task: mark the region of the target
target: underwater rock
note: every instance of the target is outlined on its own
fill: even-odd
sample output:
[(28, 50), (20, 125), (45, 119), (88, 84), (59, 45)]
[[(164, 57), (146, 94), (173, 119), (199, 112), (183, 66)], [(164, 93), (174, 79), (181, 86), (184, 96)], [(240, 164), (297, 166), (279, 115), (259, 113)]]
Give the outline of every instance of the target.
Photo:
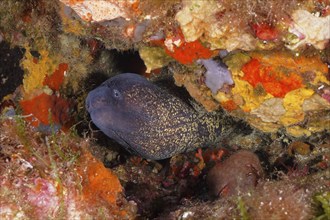
[(250, 50), (254, 49), (256, 41), (252, 35), (244, 32), (240, 30), (236, 30), (235, 32), (229, 31), (232, 27), (232, 25), (221, 23), (220, 26), (219, 19), (219, 14), (223, 13), (227, 10), (220, 2), (212, 1), (208, 1), (190, 0), (188, 1), (183, 1), (183, 6), (182, 10), (177, 13), (175, 17), (180, 26), (185, 37), (186, 41), (190, 42), (199, 39), (199, 38), (206, 42), (210, 43), (211, 49), (215, 49), (224, 48), (230, 51), (237, 49)]
[(116, 174), (111, 170), (104, 167), (103, 163), (92, 155), (89, 151), (90, 144), (85, 138), (81, 138), (72, 133), (55, 132), (49, 135), (37, 132), (17, 115), (16, 119), (3, 117), (0, 111), (0, 137), (1, 141), (0, 152), (0, 219), (94, 219), (134, 219), (136, 213), (135, 209), (136, 205), (127, 201), (122, 195), (123, 188)]
[[(295, 56), (288, 51), (278, 52), (262, 52), (233, 52), (222, 59), (230, 70), (234, 85), (229, 88), (219, 90), (214, 95), (205, 84), (205, 81), (199, 68), (195, 67), (177, 67), (178, 65), (171, 64), (169, 68), (174, 77), (176, 85), (184, 86), (192, 97), (209, 111), (215, 111), (221, 107), (228, 111), (230, 114), (246, 121), (251, 125), (260, 130), (266, 132), (276, 132), (281, 128), (285, 128), (287, 133), (296, 137), (300, 137), (304, 135), (309, 136), (313, 133), (326, 130), (330, 126), (323, 126), (327, 123), (321, 123), (314, 117), (310, 118), (317, 112), (322, 116), (322, 121), (327, 121), (326, 113), (330, 108), (330, 104), (327, 100), (328, 89), (329, 85), (327, 64), (321, 61), (321, 56), (316, 54), (312, 56), (303, 55)], [(313, 126), (309, 123), (304, 123), (313, 120)], [(318, 130), (314, 127), (318, 124)]]
[[(327, 202), (329, 197), (329, 172), (321, 172), (317, 174), (288, 180), (272, 181), (267, 181), (258, 185), (255, 190), (240, 196), (234, 196), (207, 202), (193, 202), (188, 205), (183, 205), (170, 213), (164, 213), (164, 217), (158, 219), (181, 219), (189, 213), (189, 219), (299, 219), (306, 220), (316, 218), (325, 219), (329, 218), (325, 210), (329, 207)], [(322, 208), (320, 202), (322, 200)]]
[(83, 20), (97, 22), (107, 20), (112, 20), (116, 18), (122, 17), (128, 19), (130, 18), (127, 8), (132, 4), (130, 1), (114, 1), (110, 0), (102, 1), (78, 1), (60, 0), (60, 1), (73, 9)]
[(237, 194), (243, 193), (255, 187), (263, 175), (263, 169), (257, 156), (253, 153), (248, 151), (243, 150), (239, 151), (231, 156), (222, 163), (217, 164), (212, 168), (208, 174), (207, 179), (207, 183), (209, 190), (210, 194), (217, 196), (229, 196)]
[(251, 114), (255, 114), (256, 116), (260, 117), (262, 121), (267, 122), (276, 122), (280, 120), (281, 116), (285, 114), (285, 110), (283, 106), (283, 100), (278, 98), (270, 98), (265, 101), (257, 108), (251, 111)]
[(286, 46), (291, 49), (295, 49), (298, 47), (308, 44), (312, 44), (316, 48), (321, 50), (325, 48), (327, 43), (329, 42), (330, 36), (329, 25), (330, 27), (330, 15), (321, 18), (319, 13), (313, 14), (305, 10), (297, 10), (292, 14), (293, 23), (289, 29), (289, 32), (297, 36), (299, 40), (298, 42), (292, 45)]
[(147, 67), (146, 72), (149, 73), (153, 70), (160, 68), (169, 64), (173, 59), (165, 53), (165, 52), (162, 48), (158, 47), (141, 47), (139, 51), (139, 54), (140, 56), (143, 60), (146, 67)]

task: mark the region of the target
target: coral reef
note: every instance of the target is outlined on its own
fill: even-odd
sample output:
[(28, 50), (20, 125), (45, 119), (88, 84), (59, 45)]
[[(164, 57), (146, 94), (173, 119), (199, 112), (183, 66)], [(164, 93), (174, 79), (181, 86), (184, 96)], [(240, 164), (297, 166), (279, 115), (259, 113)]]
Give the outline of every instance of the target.
[[(136, 218), (159, 219), (273, 219), (329, 219), (330, 116), (330, 42), (330, 0), (270, 0), (261, 2), (256, 0), (107, 0), (101, 1), (77, 0), (1, 0), (0, 8), (0, 219), (132, 219)], [(160, 86), (168, 86), (169, 90), (202, 115), (221, 115), (229, 120), (222, 120), (224, 136), (217, 144), (207, 144), (207, 148), (182, 153), (165, 160), (153, 161), (133, 156), (116, 143), (103, 135), (91, 121), (85, 107), (87, 93), (109, 78), (123, 72), (139, 73)], [(166, 101), (158, 105), (168, 110)], [(145, 110), (158, 113), (153, 106)], [(157, 129), (158, 134), (165, 134), (164, 130)], [(241, 164), (242, 157), (248, 158)], [(176, 132), (179, 137), (185, 133)], [(153, 143), (160, 142), (154, 137)]]

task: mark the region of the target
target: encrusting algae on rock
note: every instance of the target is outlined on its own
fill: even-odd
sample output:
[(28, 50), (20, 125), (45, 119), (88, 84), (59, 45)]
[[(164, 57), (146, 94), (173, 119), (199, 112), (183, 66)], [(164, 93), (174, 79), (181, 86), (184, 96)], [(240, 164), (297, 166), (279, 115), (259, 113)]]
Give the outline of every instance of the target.
[(38, 51), (39, 55), (38, 57), (34, 57), (31, 53), (30, 49), (28, 48), (27, 48), (24, 59), (21, 63), (22, 67), (26, 72), (25, 77), (24, 75), (23, 85), (24, 91), (26, 95), (27, 96), (37, 89), (41, 89), (44, 85), (44, 81), (46, 76), (51, 75), (58, 67), (59, 61), (59, 57), (53, 57), (55, 56), (50, 57), (49, 53), (46, 49)]
[(54, 123), (55, 127), (62, 128), (64, 130), (68, 129), (71, 118), (70, 117), (70, 109), (72, 109), (72, 104), (67, 100), (57, 94), (64, 81), (65, 74), (68, 69), (68, 63), (59, 63), (60, 58), (55, 56), (50, 56), (48, 50), (39, 50), (39, 57), (33, 57), (29, 49), (26, 49), (25, 57), (21, 64), (26, 72), (23, 81), (23, 100), (19, 101), (24, 114), (30, 116), (25, 119), (30, 121), (32, 125), (36, 127), (41, 126), (48, 126)]
[(122, 187), (117, 177), (112, 171), (105, 168), (102, 162), (95, 158), (89, 151), (90, 142), (80, 138), (71, 133), (55, 133), (47, 135), (35, 131), (18, 116), (13, 119), (1, 117), (0, 136), (2, 142), (0, 150), (0, 180), (1, 184), (0, 193), (0, 219), (7, 219), (87, 219), (96, 218), (119, 219), (132, 219), (135, 215), (135, 207), (133, 203), (128, 203), (122, 196)]
[[(284, 51), (280, 52), (252, 52), (248, 53), (240, 52), (229, 54), (224, 60), (230, 70), (233, 79), (234, 85), (226, 90), (219, 90), (216, 94), (208, 93), (205, 87), (198, 84), (200, 76), (193, 67), (189, 69), (185, 75), (179, 71), (173, 73), (177, 84), (185, 86), (193, 97), (202, 104), (210, 111), (216, 110), (221, 106), (234, 115), (244, 115), (245, 119), (254, 126), (263, 131), (270, 132), (274, 132), (283, 127), (287, 129), (288, 133), (294, 136), (310, 135), (312, 131), (302, 125), (308, 115), (308, 111), (305, 103), (311, 103), (310, 108), (316, 110), (312, 105), (322, 105), (322, 111), (330, 108), (330, 104), (326, 97), (322, 98), (320, 88), (329, 87), (330, 83), (327, 78), (328, 68), (326, 64), (321, 61), (320, 57), (316, 55), (309, 57), (302, 55), (297, 56), (289, 51)], [(328, 129), (326, 125), (319, 131)], [(192, 94), (199, 94), (196, 97)], [(193, 86), (189, 86), (192, 82)], [(214, 105), (214, 101), (218, 103)]]
[[(297, 57), (288, 53), (278, 52), (280, 53), (266, 54), (251, 53), (252, 60), (243, 66), (242, 71), (244, 75), (238, 80), (244, 80), (254, 87), (254, 91), (259, 85), (265, 92), (266, 96), (271, 96), (264, 99), (260, 104), (271, 98), (280, 98), (284, 101), (280, 104), (285, 109), (285, 113), (281, 112), (281, 118), (275, 123), (280, 123), (282, 126), (287, 127), (304, 121), (306, 113), (303, 110), (303, 103), (315, 93), (320, 86), (329, 85), (330, 83), (326, 76), (328, 69), (327, 65), (322, 62), (319, 57), (306, 57), (302, 55)], [(301, 133), (297, 132), (291, 132), (292, 130), (288, 129), (289, 133), (295, 136), (300, 136), (304, 134), (309, 135), (308, 128), (307, 129), (300, 127)], [(244, 99), (245, 103), (249, 103), (251, 98), (256, 96), (251, 96)], [(261, 105), (251, 107), (249, 111), (257, 110)], [(276, 105), (271, 107), (276, 109)], [(253, 61), (255, 64), (251, 65)], [(330, 107), (330, 102), (328, 106)]]
[(81, 186), (83, 195), (86, 200), (93, 204), (99, 204), (104, 202), (114, 211), (110, 214), (119, 218), (128, 218), (128, 213), (123, 209), (121, 210), (117, 205), (117, 200), (125, 199), (120, 197), (123, 192), (123, 188), (120, 183), (118, 177), (110, 170), (104, 167), (103, 163), (95, 158), (90, 152), (86, 151), (81, 157), (81, 166), (78, 172), (82, 177)]

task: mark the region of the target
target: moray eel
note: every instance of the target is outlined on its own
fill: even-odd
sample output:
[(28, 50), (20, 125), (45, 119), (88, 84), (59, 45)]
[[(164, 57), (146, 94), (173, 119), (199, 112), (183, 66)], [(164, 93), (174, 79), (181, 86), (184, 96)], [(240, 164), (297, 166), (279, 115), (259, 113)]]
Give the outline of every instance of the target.
[(94, 124), (104, 133), (109, 137), (113, 139), (126, 148), (128, 151), (133, 152), (147, 159), (158, 160), (168, 158), (180, 153), (211, 145), (217, 142), (222, 132), (221, 119), (218, 115), (199, 110), (192, 105), (175, 96), (167, 91), (163, 88), (158, 86), (139, 75), (131, 73), (124, 73), (112, 77), (90, 92), (86, 99), (86, 107)]

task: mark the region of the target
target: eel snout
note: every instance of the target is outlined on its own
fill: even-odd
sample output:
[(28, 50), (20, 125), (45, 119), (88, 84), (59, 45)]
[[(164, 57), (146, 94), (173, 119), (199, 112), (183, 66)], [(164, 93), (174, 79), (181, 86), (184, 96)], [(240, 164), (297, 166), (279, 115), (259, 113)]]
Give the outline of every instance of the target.
[(86, 108), (89, 113), (91, 113), (95, 110), (100, 109), (104, 107), (109, 104), (107, 100), (106, 93), (107, 95), (106, 88), (107, 87), (100, 87), (94, 90), (89, 93), (86, 99)]

